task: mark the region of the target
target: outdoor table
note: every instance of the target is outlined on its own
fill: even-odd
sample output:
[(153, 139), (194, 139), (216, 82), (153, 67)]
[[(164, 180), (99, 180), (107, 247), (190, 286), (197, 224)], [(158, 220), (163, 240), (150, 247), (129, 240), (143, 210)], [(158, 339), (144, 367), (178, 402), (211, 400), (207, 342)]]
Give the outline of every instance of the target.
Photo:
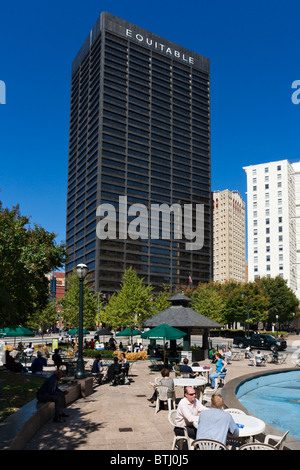
[(208, 382), (208, 376), (209, 374), (212, 370), (212, 368), (205, 368), (198, 366), (192, 366), (193, 373), (194, 372), (200, 372), (201, 374), (205, 373), (206, 374), (206, 378)]
[[(230, 439), (243, 437), (244, 438), (249, 438), (264, 432), (266, 424), (260, 419), (249, 415), (235, 413), (231, 415), (236, 424), (245, 427), (239, 427), (239, 436), (233, 436), (230, 434), (227, 435)], [(198, 428), (198, 421), (194, 423), (194, 427)]]
[(174, 385), (174, 387), (179, 386), (183, 387), (190, 386), (194, 388), (196, 392), (196, 396), (199, 400), (201, 389), (201, 387), (208, 383), (207, 382), (206, 378), (202, 376), (199, 376), (195, 378), (182, 378), (178, 377), (173, 379)]
[(232, 360), (240, 360), (244, 358), (244, 353), (240, 351), (232, 351), (231, 361)]
[(236, 424), (238, 424), (243, 426), (245, 427), (239, 427), (239, 436), (237, 437), (245, 437), (249, 438), (261, 433), (263, 433), (265, 429), (265, 422), (260, 419), (253, 416), (248, 415), (244, 414), (233, 414), (230, 416), (232, 416)]

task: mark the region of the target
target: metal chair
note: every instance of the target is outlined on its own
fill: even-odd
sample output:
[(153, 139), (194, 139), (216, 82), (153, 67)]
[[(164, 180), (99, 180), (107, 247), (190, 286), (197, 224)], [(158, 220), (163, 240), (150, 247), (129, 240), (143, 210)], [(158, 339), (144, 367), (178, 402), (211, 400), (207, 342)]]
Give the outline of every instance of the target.
[[(178, 426), (175, 422), (176, 410), (170, 410), (168, 415), (168, 419), (170, 423), (173, 427), (175, 427), (179, 428), (183, 430), (184, 436), (180, 436), (174, 435), (174, 437), (172, 445), (172, 450), (182, 450), (182, 447), (185, 440), (189, 449), (187, 450), (191, 450), (191, 443), (193, 440), (188, 435), (188, 433), (186, 427)], [(178, 444), (178, 449), (177, 447)]]
[(265, 436), (265, 437), (264, 443), (268, 445), (270, 440), (275, 441), (277, 441), (274, 447), (279, 450), (282, 450), (288, 433), (289, 433), (289, 430), (288, 430), (281, 436), (272, 435), (270, 434)]
[(191, 444), (192, 451), (193, 450), (229, 450), (227, 446), (221, 442), (216, 440), (208, 439), (195, 439)]
[(286, 360), (288, 356), (287, 352), (286, 354), (279, 354), (278, 357), (278, 364), (281, 364), (286, 363)]
[(181, 375), (179, 366), (175, 364), (174, 366), (173, 364), (173, 370), (175, 373), (175, 377), (180, 377)]
[(156, 404), (156, 413), (159, 411), (160, 407), (160, 402), (167, 402), (168, 404), (168, 408), (170, 411), (173, 407), (174, 410), (176, 405), (175, 402), (175, 391), (170, 388), (164, 385), (156, 385), (155, 388), (157, 397)]
[(240, 447), (237, 448), (238, 451), (245, 450), (278, 450), (273, 446), (269, 444), (261, 443), (254, 442), (256, 443), (249, 443), (245, 444)]

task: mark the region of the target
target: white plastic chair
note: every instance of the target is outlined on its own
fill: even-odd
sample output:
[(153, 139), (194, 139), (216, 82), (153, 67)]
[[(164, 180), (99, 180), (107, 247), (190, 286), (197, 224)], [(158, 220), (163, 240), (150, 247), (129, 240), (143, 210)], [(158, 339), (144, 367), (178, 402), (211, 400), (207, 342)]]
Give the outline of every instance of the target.
[(174, 437), (172, 445), (172, 450), (176, 450), (176, 445), (180, 440), (179, 449), (180, 450), (182, 450), (182, 445), (184, 441), (186, 441), (188, 446), (188, 450), (191, 450), (191, 443), (193, 439), (191, 439), (188, 435), (188, 433), (186, 427), (182, 426), (178, 426), (175, 422), (176, 410), (170, 410), (168, 415), (168, 419), (171, 425), (178, 428), (183, 429), (184, 435), (185, 436), (178, 436), (174, 435)]
[(282, 450), (288, 433), (289, 433), (289, 430), (288, 430), (281, 436), (272, 435), (270, 434), (265, 436), (265, 437), (264, 443), (268, 445), (270, 440), (275, 441), (277, 441), (274, 447), (279, 450)]
[(229, 450), (228, 447), (221, 442), (216, 440), (208, 439), (195, 439), (191, 444), (192, 451), (193, 450)]
[(237, 448), (238, 451), (245, 450), (278, 450), (273, 446), (269, 444), (261, 443), (254, 442), (256, 443), (249, 443), (245, 444), (240, 447)]
[(223, 379), (217, 378), (215, 380), (215, 387), (212, 389), (208, 387), (206, 387), (203, 393), (202, 398), (202, 402), (210, 402), (211, 400), (212, 395), (218, 391), (220, 382)]
[(155, 388), (157, 397), (156, 404), (156, 414), (159, 410), (160, 408), (160, 404), (161, 400), (163, 402), (167, 401), (169, 412), (171, 409), (175, 409), (175, 391), (170, 388), (164, 385), (156, 385)]

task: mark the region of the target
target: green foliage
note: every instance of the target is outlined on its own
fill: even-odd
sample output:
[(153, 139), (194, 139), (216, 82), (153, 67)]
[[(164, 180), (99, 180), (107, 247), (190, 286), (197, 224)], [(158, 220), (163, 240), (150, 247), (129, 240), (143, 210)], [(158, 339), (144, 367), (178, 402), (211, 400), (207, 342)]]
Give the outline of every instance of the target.
[(223, 323), (223, 311), (225, 304), (222, 294), (217, 290), (213, 282), (207, 284), (203, 283), (199, 284), (198, 288), (191, 294), (192, 301), (191, 306), (194, 310), (207, 317), (219, 323)]
[[(73, 269), (72, 273), (67, 276), (66, 281), (66, 288), (64, 297), (61, 299), (62, 309), (62, 315), (64, 324), (71, 328), (78, 326), (79, 318), (79, 295), (80, 291), (79, 284), (79, 280), (75, 269)], [(83, 326), (87, 329), (94, 329), (96, 320), (98, 304), (97, 300), (97, 296), (89, 284), (88, 275), (83, 282)]]
[(291, 321), (293, 317), (293, 313), (296, 313), (299, 303), (299, 301), (296, 296), (293, 292), (287, 285), (287, 281), (283, 279), (279, 275), (275, 278), (259, 278), (254, 282), (260, 286), (265, 294), (269, 299), (268, 307), (269, 319), (270, 322), (276, 322), (276, 315), (278, 315), (279, 322), (282, 323), (289, 321)]
[(115, 328), (128, 327), (132, 327), (135, 325), (138, 327), (143, 325), (144, 321), (152, 315), (152, 306), (151, 297), (152, 287), (144, 284), (143, 279), (139, 278), (134, 270), (131, 266), (125, 272), (122, 278), (121, 290), (112, 295), (104, 309), (105, 315), (105, 323), (110, 325)]
[(249, 324), (255, 325), (259, 322), (268, 325), (276, 321), (276, 313), (279, 317), (279, 323), (284, 323), (291, 320), (298, 307), (298, 300), (292, 290), (287, 286), (287, 282), (279, 276), (275, 278), (258, 278), (255, 282), (241, 283), (233, 281), (229, 281), (225, 283), (212, 282), (205, 284), (200, 283), (196, 289), (190, 290), (186, 290), (186, 294), (192, 298), (192, 308), (204, 315), (222, 324), (231, 324), (238, 322), (245, 325), (248, 321), (248, 304), (249, 306)]
[(167, 300), (172, 296), (172, 292), (170, 287), (164, 285), (161, 291), (156, 294), (153, 294), (152, 299), (153, 304), (152, 307), (152, 315), (154, 315), (168, 308), (173, 304)]
[(44, 309), (40, 310), (36, 309), (32, 315), (28, 318), (27, 325), (28, 327), (34, 329), (40, 329), (43, 331), (55, 324), (57, 318), (59, 314), (56, 309), (56, 303), (52, 301), (48, 300), (48, 303)]
[(18, 324), (25, 324), (29, 316), (37, 310), (41, 310), (47, 306), (49, 291), (48, 280), (45, 275), (55, 269), (62, 267), (65, 261), (66, 253), (64, 245), (55, 245), (55, 234), (48, 232), (38, 225), (30, 226), (30, 218), (21, 215), (18, 205), (11, 210), (3, 207), (0, 200), (0, 325), (9, 327)]

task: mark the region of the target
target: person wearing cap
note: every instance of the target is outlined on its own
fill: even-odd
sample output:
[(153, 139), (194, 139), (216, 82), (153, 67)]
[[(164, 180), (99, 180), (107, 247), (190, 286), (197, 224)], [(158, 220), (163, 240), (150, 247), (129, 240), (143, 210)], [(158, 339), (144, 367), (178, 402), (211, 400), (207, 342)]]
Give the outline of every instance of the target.
[(41, 351), (37, 351), (37, 356), (32, 363), (32, 365), (29, 369), (33, 372), (32, 373), (42, 372), (44, 366), (47, 366), (47, 361), (46, 359), (42, 357), (42, 355)]

